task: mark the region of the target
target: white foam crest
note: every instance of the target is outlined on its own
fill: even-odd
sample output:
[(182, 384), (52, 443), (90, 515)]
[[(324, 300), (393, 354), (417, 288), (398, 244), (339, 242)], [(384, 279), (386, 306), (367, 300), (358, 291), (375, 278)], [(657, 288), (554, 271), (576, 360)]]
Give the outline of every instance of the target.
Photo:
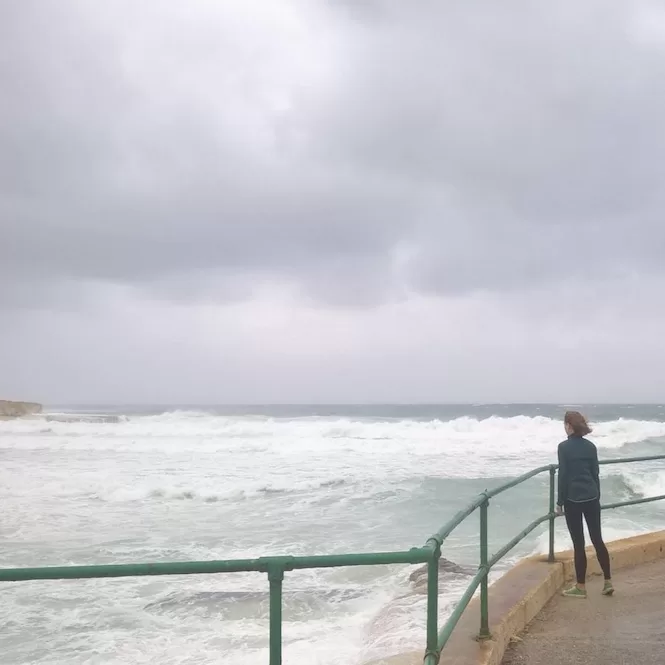
[[(79, 493), (108, 502), (118, 502), (152, 500), (159, 501), (194, 501), (213, 503), (220, 501), (237, 501), (253, 497), (302, 492), (315, 492), (319, 490), (344, 486), (346, 482), (343, 477), (316, 481), (275, 482), (271, 483), (259, 482), (248, 483), (244, 482), (232, 483), (232, 486), (224, 490), (209, 482), (202, 482), (198, 487), (190, 487), (186, 485), (164, 486), (158, 483), (135, 486), (122, 485), (114, 487), (92, 488), (79, 488)], [(67, 496), (72, 496), (72, 490), (62, 487)]]
[(624, 445), (661, 437), (665, 437), (665, 422), (633, 420), (621, 418), (617, 420), (606, 422), (601, 422), (593, 425), (593, 434), (589, 437), (601, 448), (619, 448)]
[[(159, 486), (126, 490), (129, 501), (162, 490), (165, 495), (185, 493), (211, 501), (250, 495), (261, 491), (306, 490), (345, 480), (359, 483), (369, 479), (378, 483), (389, 479), (394, 484), (422, 475), (452, 478), (481, 478), (510, 476), (556, 460), (556, 445), (562, 438), (562, 423), (545, 417), (492, 417), (480, 420), (464, 417), (448, 421), (386, 420), (380, 421), (320, 418), (285, 419), (214, 416), (198, 413), (171, 413), (160, 416), (140, 417), (117, 423), (10, 421), (0, 422), (0, 449), (46, 450), (59, 454), (65, 451), (81, 451), (78, 455), (115, 453), (138, 460), (147, 454), (160, 456), (154, 462), (165, 477)], [(593, 438), (601, 450), (615, 450), (624, 445), (665, 436), (665, 422), (620, 419), (597, 424)], [(202, 464), (211, 463), (210, 473), (217, 485), (213, 488), (201, 486), (200, 478), (171, 490), (171, 478), (183, 464), (188, 465), (195, 459)], [(260, 457), (262, 473), (257, 485), (257, 461)]]
[[(563, 429), (560, 421), (541, 416), (492, 417), (481, 419), (462, 417), (447, 421), (436, 420), (357, 420), (346, 418), (279, 418), (236, 416), (217, 416), (196, 412), (171, 412), (157, 416), (132, 417), (120, 422), (47, 422), (41, 419), (21, 419), (0, 422), (0, 434), (17, 435), (50, 435), (54, 437), (81, 437), (130, 439), (169, 438), (261, 439), (301, 441), (319, 440), (425, 442), (439, 443), (454, 442), (472, 445), (493, 441), (502, 446), (519, 446), (528, 443), (531, 447), (551, 446), (552, 442), (563, 439)], [(610, 422), (602, 422), (595, 425), (593, 438), (600, 447), (615, 448), (625, 444), (655, 437), (665, 436), (665, 422), (620, 419)]]
[(627, 469), (621, 472), (630, 486), (636, 493), (642, 497), (652, 497), (665, 495), (665, 469), (651, 469), (647, 470)]

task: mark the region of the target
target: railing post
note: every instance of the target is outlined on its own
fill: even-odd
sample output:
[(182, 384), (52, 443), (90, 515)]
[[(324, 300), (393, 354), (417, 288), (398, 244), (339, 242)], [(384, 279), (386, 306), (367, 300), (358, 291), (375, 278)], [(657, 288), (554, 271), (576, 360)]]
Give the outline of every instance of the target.
[(481, 621), (479, 637), (481, 640), (490, 638), (489, 621), (488, 582), (488, 576), (489, 572), (488, 565), (488, 509), (489, 501), (486, 499), (480, 506), (480, 566), (484, 573), (481, 582), (481, 594), (480, 598), (481, 608)]
[(268, 572), (270, 592), (269, 599), (269, 622), (270, 626), (269, 649), (269, 665), (282, 665), (282, 584), (284, 577), (284, 568), (279, 565), (272, 564), (268, 566)]
[(438, 593), (439, 571), (439, 563), (441, 555), (441, 545), (437, 540), (432, 556), (428, 563), (427, 590), (427, 637), (426, 658), (432, 654), (438, 663)]
[(549, 548), (548, 563), (555, 563), (555, 555), (554, 551), (555, 545), (555, 478), (556, 470), (554, 466), (551, 466), (549, 471), (550, 477), (549, 513), (550, 514), (549, 521)]

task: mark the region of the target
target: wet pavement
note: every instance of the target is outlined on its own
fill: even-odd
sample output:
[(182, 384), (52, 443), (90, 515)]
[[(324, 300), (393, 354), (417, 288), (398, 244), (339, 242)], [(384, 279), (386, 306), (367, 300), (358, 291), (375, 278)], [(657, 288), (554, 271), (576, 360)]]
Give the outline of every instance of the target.
[(665, 665), (665, 559), (656, 562), (618, 571), (614, 578), (615, 594), (612, 598), (601, 596), (602, 577), (591, 577), (587, 584), (588, 598), (584, 600), (565, 598), (557, 595), (506, 652), (501, 665), (634, 665)]

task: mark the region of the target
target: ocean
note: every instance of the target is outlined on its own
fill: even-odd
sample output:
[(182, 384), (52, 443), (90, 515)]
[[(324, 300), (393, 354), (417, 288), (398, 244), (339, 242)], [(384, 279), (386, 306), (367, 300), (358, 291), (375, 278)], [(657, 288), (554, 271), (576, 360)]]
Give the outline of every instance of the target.
[[(395, 550), (423, 545), (428, 537), (476, 495), (534, 467), (556, 462), (556, 446), (564, 437), (561, 419), (567, 405), (136, 407), (52, 406), (42, 418), (0, 422), (0, 567), (176, 561)], [(0, 583), (0, 650), (3, 665), (52, 664), (252, 665), (268, 662), (268, 585), (266, 575), (257, 574), (13, 583)], [(358, 665), (382, 656), (425, 647), (425, 597), (413, 592), (408, 565), (288, 572), (284, 584), (284, 660), (285, 664)], [(577, 405), (591, 419), (601, 459), (665, 453), (665, 405)], [(547, 473), (493, 499), (490, 509), (490, 550), (496, 550), (548, 509), (548, 478)], [(478, 514), (468, 519), (446, 542), (442, 554), (460, 567), (441, 576), (441, 619), (450, 613), (478, 562)], [(603, 501), (608, 502), (665, 493), (665, 464), (643, 463), (602, 468)], [(665, 527), (665, 506), (656, 503), (610, 511), (604, 515), (604, 536), (609, 540)], [(521, 543), (494, 571), (494, 578), (521, 557), (547, 549), (546, 525)], [(557, 520), (557, 548), (570, 546), (562, 520)], [(91, 414), (113, 415), (102, 423)]]

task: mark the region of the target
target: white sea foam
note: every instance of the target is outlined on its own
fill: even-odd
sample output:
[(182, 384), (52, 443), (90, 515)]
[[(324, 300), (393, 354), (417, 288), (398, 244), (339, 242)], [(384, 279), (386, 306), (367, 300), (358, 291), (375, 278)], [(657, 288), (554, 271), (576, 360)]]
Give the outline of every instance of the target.
[(634, 468), (627, 468), (621, 472), (627, 483), (638, 496), (640, 498), (665, 495), (665, 471), (660, 464), (660, 469), (649, 468), (638, 470)]
[[(186, 450), (198, 455), (232, 454), (236, 466), (251, 465), (253, 471), (256, 455), (262, 455), (286, 469), (302, 455), (330, 460), (337, 469), (327, 480), (376, 471), (379, 476), (396, 456), (401, 458), (403, 475), (409, 475), (427, 460), (431, 474), (446, 477), (483, 477), (499, 475), (553, 460), (553, 443), (561, 438), (561, 424), (549, 418), (520, 416), (509, 418), (492, 417), (481, 420), (465, 417), (449, 421), (373, 421), (316, 418), (284, 419), (210, 416), (204, 413), (169, 413), (158, 416), (136, 417), (120, 423), (56, 422), (47, 423), (31, 420), (4, 421), (0, 428), (0, 447), (55, 450), (108, 450), (133, 453), (154, 452), (179, 456)], [(594, 439), (601, 450), (617, 449), (624, 445), (657, 437), (665, 437), (665, 423), (659, 422), (620, 419), (596, 425)], [(242, 486), (230, 490), (231, 495), (237, 491), (247, 491), (247, 478), (241, 475)]]
[[(411, 443), (431, 443), (490, 444), (498, 448), (522, 449), (524, 442), (535, 448), (551, 448), (553, 441), (562, 438), (561, 421), (541, 416), (492, 417), (481, 419), (462, 417), (448, 421), (434, 420), (355, 420), (347, 418), (288, 418), (215, 416), (202, 412), (170, 412), (161, 415), (130, 417), (118, 422), (88, 422), (84, 420), (69, 422), (46, 422), (41, 419), (22, 419), (3, 422), (0, 432), (22, 436), (47, 435), (54, 437), (85, 437), (109, 439), (139, 439), (142, 445), (152, 438), (163, 439), (199, 438), (204, 442), (211, 438), (233, 439), (290, 440), (294, 442), (351, 440), (366, 441), (403, 441)], [(599, 447), (613, 448), (632, 442), (665, 435), (665, 422), (620, 419), (596, 424), (593, 437)]]
[[(175, 412), (152, 416), (134, 416), (115, 422), (20, 420), (0, 422), (0, 501), (4, 507), (0, 537), (0, 566), (240, 558), (282, 553), (299, 554), (400, 549), (422, 544), (428, 535), (485, 486), (537, 466), (556, 461), (556, 443), (563, 438), (561, 423), (543, 416), (528, 416), (423, 420), (335, 417), (281, 418), (213, 415), (203, 412)], [(5, 665), (39, 662), (80, 664), (97, 660), (108, 663), (224, 663), (239, 665), (266, 661), (267, 579), (258, 573), (215, 576), (17, 585), (2, 589), (0, 649)], [(424, 634), (424, 597), (410, 593), (407, 567), (376, 567), (292, 572), (285, 579), (285, 661), (351, 665), (401, 649), (421, 648)], [(616, 456), (624, 445), (634, 454), (665, 452), (665, 422), (620, 419), (597, 423), (593, 437), (603, 457)], [(494, 500), (489, 523), (499, 525), (490, 546), (496, 549), (547, 508), (547, 478)], [(632, 468), (604, 467), (604, 497), (611, 501), (665, 492), (665, 466), (655, 464)], [(606, 516), (605, 531), (608, 539), (664, 526), (659, 512), (647, 506)], [(446, 543), (446, 557), (472, 566), (477, 562), (476, 524), (465, 523)], [(455, 603), (467, 580), (456, 576), (441, 578), (441, 616)], [(541, 530), (514, 550), (502, 566), (524, 555), (547, 548), (547, 536)], [(557, 543), (567, 543), (564, 525), (557, 521)], [(241, 601), (235, 593), (252, 592)]]

